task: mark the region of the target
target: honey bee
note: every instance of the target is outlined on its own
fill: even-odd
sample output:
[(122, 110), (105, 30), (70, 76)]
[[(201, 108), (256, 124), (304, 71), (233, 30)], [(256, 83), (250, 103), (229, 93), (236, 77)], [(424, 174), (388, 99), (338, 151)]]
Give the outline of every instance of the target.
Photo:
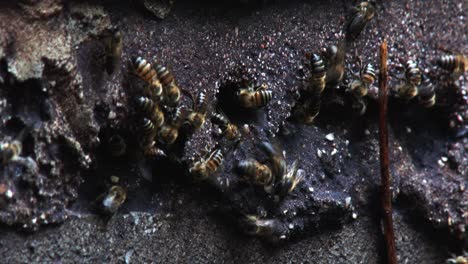
[(239, 130), (237, 126), (234, 124), (232, 124), (228, 118), (222, 111), (218, 110), (218, 113), (213, 114), (212, 119), (213, 123), (214, 123), (220, 126), (223, 134), (228, 140), (236, 140), (240, 139), (241, 135)]
[(116, 134), (115, 134), (111, 136), (108, 141), (108, 147), (110, 152), (112, 156), (116, 157), (124, 155), (126, 151), (126, 145), (125, 141), (120, 135)]
[(140, 125), (141, 129), (142, 127), (142, 136), (140, 140), (140, 144), (144, 151), (148, 151), (153, 147), (155, 143), (154, 140), (157, 133), (157, 129), (151, 120), (145, 117), (141, 120)]
[(362, 97), (366, 96), (371, 85), (372, 85), (376, 78), (376, 73), (374, 67), (370, 64), (366, 64), (365, 66), (361, 68), (360, 72), (359, 79), (354, 80), (350, 85), (349, 90), (351, 92), (356, 96), (358, 97)]
[(326, 83), (326, 76), (325, 65), (322, 59), (319, 55), (314, 53), (311, 57), (310, 64), (311, 74), (310, 81), (310, 85), (312, 89), (313, 92), (316, 93), (321, 94), (323, 91), (325, 87)]
[(250, 85), (246, 88), (240, 89), (237, 93), (237, 95), (240, 105), (245, 108), (252, 109), (256, 109), (267, 105), (271, 101), (273, 94), (272, 90), (267, 90), (266, 83), (257, 87)]
[(420, 85), (422, 80), (422, 76), (421, 71), (416, 61), (412, 60), (408, 60), (405, 65), (405, 70), (406, 68), (405, 75), (407, 82), (408, 82), (416, 86)]
[(193, 108), (192, 112), (188, 115), (188, 121), (192, 128), (196, 130), (203, 126), (203, 125), (205, 121), (207, 106), (206, 101), (206, 90), (202, 89), (204, 90), (200, 91), (198, 95), (196, 101), (193, 97), (192, 99), (193, 103)]
[(353, 40), (357, 38), (370, 20), (373, 18), (376, 12), (376, 7), (374, 2), (370, 2), (364, 1), (359, 4), (352, 9), (352, 14), (346, 27), (346, 40)]
[(109, 35), (106, 39), (106, 61), (105, 65), (107, 73), (110, 75), (115, 71), (119, 64), (121, 57), (123, 46), (122, 39), (122, 35), (120, 31), (117, 30)]
[(340, 41), (337, 46), (333, 45), (327, 48), (326, 54), (328, 59), (327, 66), (326, 78), (326, 82), (329, 87), (336, 87), (340, 83), (343, 78), (345, 69), (345, 64), (344, 66), (345, 59), (346, 45), (344, 41)]
[(418, 95), (418, 87), (421, 83), (422, 77), (421, 71), (418, 66), (416, 62), (412, 60), (408, 60), (405, 64), (405, 80), (397, 89), (398, 96), (407, 100), (408, 101), (412, 99)]
[(133, 60), (133, 66), (135, 70), (136, 75), (146, 82), (149, 86), (145, 91), (146, 95), (155, 100), (160, 98), (163, 92), (163, 87), (158, 77), (157, 71), (153, 68), (151, 64), (141, 57), (137, 57), (137, 58)]
[(125, 201), (127, 195), (125, 190), (121, 187), (117, 185), (113, 185), (107, 192), (101, 195), (98, 199), (99, 203), (99, 207), (102, 211), (104, 214), (111, 215), (116, 213), (121, 206)]
[(299, 104), (294, 108), (293, 113), (293, 114), (297, 121), (308, 125), (311, 124), (319, 113), (321, 103), (320, 102), (320, 95), (314, 94), (312, 94), (305, 102)]
[(14, 140), (10, 142), (5, 142), (1, 144), (0, 145), (0, 149), (1, 157), (3, 164), (6, 164), (13, 160), (17, 159), (21, 153), (22, 151), (22, 143), (18, 140)]
[(261, 143), (260, 148), (270, 157), (271, 168), (276, 180), (276, 187), (275, 185), (276, 193), (281, 197), (283, 197), (289, 193), (291, 193), (295, 188), (304, 178), (303, 174), (298, 173), (298, 163), (296, 159), (291, 166), (287, 166), (286, 161), (283, 154), (270, 143), (265, 141)]
[(423, 74), (423, 79), (422, 83), (418, 88), (419, 101), (424, 107), (429, 108), (435, 105), (436, 100), (436, 96), (434, 88), (432, 83), (428, 76), (424, 75)]
[(164, 114), (161, 110), (158, 104), (151, 99), (147, 97), (142, 96), (137, 99), (137, 105), (140, 111), (146, 115), (152, 122), (155, 127), (158, 128), (162, 126), (164, 122)]
[(182, 125), (185, 118), (185, 111), (183, 111), (181, 107), (178, 107), (175, 112), (174, 116), (170, 122), (166, 122), (161, 128), (158, 135), (160, 140), (164, 143), (170, 145), (174, 143), (178, 137), (179, 133), (179, 130)]
[(282, 223), (278, 220), (274, 219), (262, 219), (256, 215), (246, 215), (244, 221), (245, 229), (248, 234), (261, 237), (266, 238), (272, 241), (276, 241), (280, 239), (286, 237), (286, 229)]
[(174, 106), (178, 104), (179, 100), (180, 100), (181, 92), (175, 81), (175, 79), (171, 72), (165, 67), (161, 65), (156, 65), (155, 69), (164, 88), (165, 94), (165, 100), (166, 104), (170, 106)]
[(205, 180), (207, 179), (215, 173), (220, 165), (222, 164), (224, 157), (220, 149), (214, 149), (216, 150), (212, 151), (207, 159), (202, 159), (202, 160), (195, 163), (189, 170), (190, 173), (198, 180)]
[(246, 159), (248, 160), (243, 160), (238, 163), (237, 168), (239, 175), (244, 178), (251, 181), (255, 184), (263, 186), (269, 186), (273, 184), (275, 179), (273, 174), (270, 168), (266, 165), (262, 164), (254, 159)]
[(465, 56), (461, 54), (457, 54), (455, 55), (446, 55), (439, 57), (436, 61), (436, 62), (440, 67), (444, 69), (452, 72), (456, 75), (458, 75), (462, 74), (468, 70), (468, 58)]
[[(304, 178), (304, 174), (300, 173), (299, 174), (298, 166), (298, 162), (299, 161), (295, 160), (292, 165), (288, 167), (286, 172), (280, 180), (277, 189), (277, 191), (280, 197), (283, 197), (292, 192), (296, 187)], [(302, 169), (301, 172), (303, 172)]]
[(452, 258), (447, 259), (446, 263), (449, 264), (468, 264), (468, 254), (464, 253), (464, 255), (458, 256), (453, 255)]

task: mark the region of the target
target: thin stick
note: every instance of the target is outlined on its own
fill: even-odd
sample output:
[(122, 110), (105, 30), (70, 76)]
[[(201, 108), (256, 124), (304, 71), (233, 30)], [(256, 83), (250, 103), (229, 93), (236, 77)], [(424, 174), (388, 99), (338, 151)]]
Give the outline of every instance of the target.
[(383, 213), (382, 218), (384, 230), (384, 235), (387, 252), (387, 263), (392, 264), (397, 264), (394, 234), (392, 214), (392, 203), (390, 187), (389, 161), (388, 146), (387, 112), (388, 94), (388, 89), (387, 82), (388, 84), (387, 47), (387, 43), (385, 38), (380, 47), (380, 62), (379, 85), (379, 123), (380, 155), (381, 177), (382, 190), (381, 195)]

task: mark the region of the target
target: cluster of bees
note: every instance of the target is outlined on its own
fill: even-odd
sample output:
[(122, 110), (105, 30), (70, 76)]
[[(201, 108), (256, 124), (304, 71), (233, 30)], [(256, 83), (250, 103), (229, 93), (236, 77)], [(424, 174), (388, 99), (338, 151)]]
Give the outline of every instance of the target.
[[(131, 61), (133, 73), (146, 84), (140, 95), (136, 97), (136, 110), (139, 116), (140, 145), (145, 154), (152, 155), (159, 151), (159, 146), (171, 146), (178, 140), (180, 129), (186, 125), (193, 131), (202, 128), (208, 115), (207, 94), (206, 90), (201, 90), (196, 97), (178, 86), (172, 73), (165, 67), (159, 64), (151, 64), (146, 59), (139, 57)], [(345, 61), (346, 47), (356, 39), (375, 15), (376, 11), (375, 3), (365, 1), (354, 7), (345, 27), (345, 38), (336, 45), (328, 47), (322, 54), (314, 53), (309, 56), (310, 77), (307, 86), (300, 91), (300, 97), (292, 111), (292, 116), (296, 121), (310, 125), (319, 114), (322, 95), (327, 87), (334, 88), (342, 83), (345, 72)], [(289, 167), (283, 153), (277, 146), (265, 141), (258, 145), (268, 159), (261, 161), (251, 158), (239, 161), (235, 168), (235, 173), (243, 180), (257, 186), (263, 186), (265, 191), (277, 199), (282, 199), (289, 193), (305, 178), (296, 160)], [(417, 98), (423, 107), (433, 107), (436, 102), (435, 89), (429, 78), (419, 67), (417, 61), (409, 60), (404, 63), (404, 74), (396, 77), (402, 81), (393, 91), (393, 95), (407, 101)], [(367, 96), (377, 98), (377, 88), (373, 85), (376, 79), (376, 70), (372, 64), (363, 64), (359, 57), (358, 61), (359, 73), (353, 73), (354, 79), (347, 86), (346, 92), (353, 98), (353, 107), (362, 115), (366, 110), (366, 103), (363, 99)], [(242, 108), (256, 110), (265, 106), (273, 99), (273, 91), (269, 90), (266, 84), (258, 85), (248, 83), (237, 88), (236, 97), (237, 102)], [(204, 157), (192, 164), (188, 170), (195, 180), (202, 181), (214, 179), (217, 171), (224, 161), (223, 148), (215, 147)], [(260, 236), (277, 236), (279, 221), (274, 219), (265, 219), (256, 215), (245, 215), (245, 221), (249, 233)], [(219, 108), (211, 116), (212, 123), (219, 126), (223, 137), (233, 142), (239, 142), (242, 136), (239, 129)], [(108, 38), (106, 68), (109, 74), (113, 72), (121, 56), (122, 46), (121, 34), (117, 31)], [(101, 204), (108, 213), (114, 213), (125, 200), (125, 190), (114, 184), (105, 196), (101, 197)], [(466, 71), (468, 63), (464, 55), (444, 55), (435, 62), (442, 68), (460, 74)], [(181, 106), (180, 101), (183, 94), (188, 94), (192, 102), (192, 109), (188, 110)], [(122, 145), (121, 139), (115, 139), (116, 145)], [(119, 153), (117, 146), (115, 153)]]

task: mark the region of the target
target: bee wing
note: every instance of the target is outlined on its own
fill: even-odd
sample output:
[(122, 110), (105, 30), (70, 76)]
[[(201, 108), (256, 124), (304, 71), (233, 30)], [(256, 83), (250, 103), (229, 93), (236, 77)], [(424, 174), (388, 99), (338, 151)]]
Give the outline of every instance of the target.
[(278, 150), (278, 148), (273, 146), (270, 142), (265, 141), (260, 144), (260, 148), (269, 156), (272, 164), (272, 170), (275, 176), (277, 177), (281, 177), (285, 174), (287, 165), (286, 164), (283, 153)]

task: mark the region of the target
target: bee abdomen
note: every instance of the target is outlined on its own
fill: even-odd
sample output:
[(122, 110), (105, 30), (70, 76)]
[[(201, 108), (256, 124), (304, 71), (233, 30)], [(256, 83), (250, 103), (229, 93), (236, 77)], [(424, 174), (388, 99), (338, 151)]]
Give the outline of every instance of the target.
[(375, 81), (376, 77), (376, 72), (374, 68), (371, 64), (367, 64), (363, 70), (361, 74), (361, 78), (363, 82), (364, 82), (368, 85), (372, 84)]
[(145, 117), (146, 118), (143, 118), (141, 122), (141, 126), (143, 130), (143, 134), (145, 135), (149, 135), (153, 134), (156, 129), (156, 128), (153, 122), (149, 119)]
[(155, 104), (153, 100), (147, 97), (142, 96), (137, 99), (137, 104), (138, 110), (145, 114), (150, 114), (153, 110), (155, 106)]
[(206, 90), (204, 89), (198, 94), (197, 101), (197, 105), (198, 111), (203, 112), (206, 110)]
[(174, 78), (172, 74), (167, 70), (167, 68), (161, 65), (157, 65), (156, 67), (156, 71), (159, 76), (159, 78), (161, 82), (164, 86), (166, 86), (174, 82)]
[(230, 122), (229, 121), (225, 116), (218, 113), (214, 113), (212, 116), (212, 122), (216, 124), (223, 127), (223, 128), (227, 127)]
[(6, 164), (20, 155), (22, 151), (22, 145), (20, 141), (16, 140), (13, 141), (8, 143), (3, 143), (0, 147), (0, 149), (2, 153), (1, 157), (4, 164)]
[(314, 90), (316, 90), (317, 93), (321, 94), (323, 91), (325, 87), (326, 81), (325, 82), (326, 75), (325, 66), (323, 61), (320, 56), (314, 53), (311, 58), (311, 85)]
[(406, 63), (406, 71), (405, 76), (406, 74), (406, 79), (412, 84), (416, 85), (417, 86), (421, 84), (422, 79), (421, 72), (416, 62), (417, 61), (409, 60)]
[(210, 155), (208, 162), (207, 160), (207, 166), (211, 172), (213, 172), (217, 170), (217, 169), (223, 161), (224, 157), (220, 149), (216, 150)]
[(418, 91), (420, 102), (424, 107), (429, 108), (435, 105), (436, 100), (436, 96), (434, 88), (431, 81), (427, 78), (425, 78), (421, 86), (418, 87)]
[(437, 64), (442, 68), (448, 70), (454, 70), (456, 66), (456, 56), (452, 55), (443, 55), (437, 60)]
[(267, 105), (271, 100), (273, 95), (273, 92), (269, 90), (258, 90), (260, 91), (256, 91), (254, 95), (256, 103), (257, 106), (260, 107)]

